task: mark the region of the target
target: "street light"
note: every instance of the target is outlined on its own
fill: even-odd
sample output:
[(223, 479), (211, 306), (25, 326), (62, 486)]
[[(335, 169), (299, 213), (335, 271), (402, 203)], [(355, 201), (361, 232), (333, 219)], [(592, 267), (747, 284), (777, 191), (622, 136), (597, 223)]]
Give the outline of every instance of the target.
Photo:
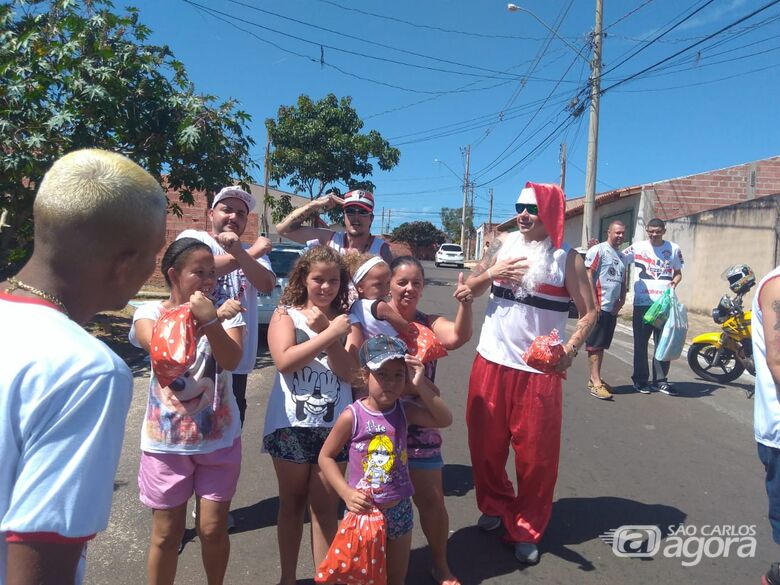
[(506, 4), (508, 12), (523, 12), (528, 14), (532, 17), (552, 34), (572, 50), (582, 59), (588, 64), (588, 60), (582, 53), (582, 51), (574, 46), (562, 37), (553, 29), (548, 25), (533, 12), (530, 10), (513, 3)]
[(453, 174), (457, 179), (462, 181), (462, 176), (458, 175), (448, 164), (443, 161), (437, 158), (432, 159), (434, 162), (442, 165)]

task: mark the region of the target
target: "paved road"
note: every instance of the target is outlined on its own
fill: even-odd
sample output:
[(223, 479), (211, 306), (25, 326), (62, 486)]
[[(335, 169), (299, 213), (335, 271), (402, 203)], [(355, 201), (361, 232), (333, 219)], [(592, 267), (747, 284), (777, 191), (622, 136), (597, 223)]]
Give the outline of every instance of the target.
[[(456, 423), (444, 432), (447, 505), (451, 516), (450, 554), (452, 566), (465, 584), (512, 584), (519, 583), (572, 584), (677, 583), (730, 585), (757, 582), (771, 560), (778, 556), (765, 519), (766, 498), (752, 435), (752, 401), (744, 397), (751, 380), (746, 376), (734, 386), (722, 387), (694, 379), (683, 361), (673, 363), (671, 374), (683, 396), (633, 394), (630, 385), (631, 338), (628, 329), (619, 329), (605, 365), (604, 377), (617, 388), (615, 400), (608, 403), (591, 398), (585, 388), (587, 359), (580, 356), (564, 384), (565, 400), (561, 464), (551, 524), (541, 544), (543, 556), (539, 566), (520, 570), (499, 534), (481, 534), (474, 525), (478, 514), (475, 506), (464, 420), (467, 379), (477, 338), (439, 363), (438, 382), (455, 414)], [(243, 471), (233, 507), (238, 525), (231, 538), (232, 554), (226, 583), (270, 585), (277, 582), (278, 560), (275, 535), (276, 483), (269, 457), (259, 453), (264, 407), (273, 374), (267, 353), (261, 353), (249, 386), (250, 407), (243, 439), (244, 452)], [(128, 433), (118, 475), (110, 528), (90, 545), (87, 583), (142, 584), (150, 515), (137, 499), (138, 435), (144, 408), (148, 371), (137, 370), (136, 393), (128, 421)], [(755, 558), (738, 558), (736, 545), (731, 544), (728, 558), (703, 556), (696, 565), (684, 567), (680, 559), (663, 556), (673, 552), (667, 526), (682, 524), (701, 530), (713, 525), (755, 525), (757, 544)], [(660, 552), (650, 559), (618, 558), (598, 535), (624, 525), (660, 525), (664, 537)], [(426, 265), (428, 282), (421, 309), (454, 315), (455, 304), (450, 297), (458, 271)], [(188, 541), (180, 558), (177, 583), (203, 583), (198, 539), (188, 530)], [(422, 533), (415, 531), (408, 584), (428, 585), (428, 554)], [(299, 577), (313, 573), (307, 545), (302, 547)], [(478, 333), (485, 304), (484, 297), (474, 305)], [(696, 560), (697, 540), (686, 543), (689, 563)], [(712, 538), (705, 542), (710, 553), (718, 554), (719, 542)]]

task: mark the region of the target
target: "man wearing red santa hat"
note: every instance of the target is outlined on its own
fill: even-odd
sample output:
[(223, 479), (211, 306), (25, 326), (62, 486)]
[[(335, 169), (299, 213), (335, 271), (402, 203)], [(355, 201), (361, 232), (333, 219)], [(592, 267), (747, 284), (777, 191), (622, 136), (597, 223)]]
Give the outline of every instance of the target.
[[(490, 290), (490, 297), (470, 378), (466, 418), (477, 502), (482, 515), (477, 524), (484, 531), (497, 529), (503, 524), (514, 547), (517, 560), (524, 564), (536, 564), (539, 560), (538, 544), (550, 519), (559, 458), (562, 411), (562, 375), (571, 364), (595, 323), (597, 314), (584, 262), (576, 251), (563, 244), (565, 197), (558, 185), (528, 183), (521, 192), (516, 204), (518, 231), (500, 234), (466, 281), (476, 297)], [(556, 373), (545, 374), (529, 366), (522, 358), (536, 337), (549, 335), (555, 328), (564, 339), (570, 299), (574, 301), (580, 316), (574, 333), (564, 343), (565, 353), (556, 366)], [(517, 493), (505, 470), (510, 443), (515, 450)]]

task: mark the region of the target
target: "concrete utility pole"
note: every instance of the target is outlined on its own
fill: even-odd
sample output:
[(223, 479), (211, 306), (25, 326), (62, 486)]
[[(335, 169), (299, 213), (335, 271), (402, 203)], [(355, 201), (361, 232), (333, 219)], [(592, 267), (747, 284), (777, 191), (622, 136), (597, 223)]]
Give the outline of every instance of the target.
[(461, 226), (460, 245), (465, 255), (465, 232), (466, 214), (467, 200), (469, 188), (469, 175), (470, 153), (470, 145), (467, 145), (466, 150), (465, 171), (463, 185), (463, 198), (462, 215)]
[(597, 167), (598, 137), (599, 115), (600, 85), (602, 50), (602, 19), (603, 9), (602, 0), (596, 0), (596, 8), (593, 47), (592, 69), (591, 78), (591, 97), (588, 144), (582, 234), (582, 246), (587, 247), (588, 241), (595, 236), (594, 221), (596, 175)]
[(566, 167), (566, 150), (567, 148), (566, 143), (562, 143), (560, 147), (560, 162), (561, 166), (560, 181), (559, 183), (562, 191), (565, 193)]
[(489, 229), (493, 230), (492, 229), (492, 222), (493, 200), (493, 188), (489, 188), (489, 206), (488, 223)]
[(385, 233), (389, 233), (390, 232), (391, 220), (391, 209), (388, 209), (387, 220), (387, 228)]
[(380, 226), (380, 233), (385, 234), (383, 233), (387, 233), (384, 230), (385, 224), (385, 209), (383, 206), (382, 210), (382, 214)]
[(270, 135), (267, 138), (264, 163), (264, 188), (263, 203), (261, 223), (261, 228), (263, 231), (263, 236), (269, 236), (269, 229), (267, 213), (268, 201), (268, 185), (270, 178), (270, 173), (269, 162), (271, 142)]

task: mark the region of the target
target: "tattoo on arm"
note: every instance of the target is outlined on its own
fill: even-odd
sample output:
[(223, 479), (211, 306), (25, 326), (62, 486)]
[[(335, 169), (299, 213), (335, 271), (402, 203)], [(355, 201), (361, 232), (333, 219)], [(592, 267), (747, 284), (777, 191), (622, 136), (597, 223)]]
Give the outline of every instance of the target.
[(596, 314), (590, 315), (586, 315), (579, 319), (578, 319), (574, 333), (570, 336), (570, 343), (579, 348), (585, 341), (589, 335), (595, 324), (596, 318)]
[(772, 308), (776, 315), (776, 322), (774, 326), (774, 330), (780, 331), (780, 300), (775, 300), (772, 304)]
[(500, 239), (496, 238), (485, 253), (480, 261), (471, 271), (471, 276), (475, 277), (485, 272), (488, 268), (494, 264), (495, 258), (498, 251), (502, 247), (502, 242)]

